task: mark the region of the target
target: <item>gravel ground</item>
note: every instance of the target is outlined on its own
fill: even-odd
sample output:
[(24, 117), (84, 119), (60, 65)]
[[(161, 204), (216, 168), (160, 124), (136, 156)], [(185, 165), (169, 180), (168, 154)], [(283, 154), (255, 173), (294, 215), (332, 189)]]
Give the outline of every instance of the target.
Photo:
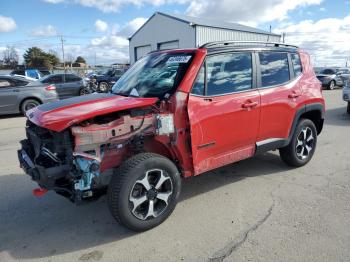
[(327, 102), (326, 122), (313, 159), (307, 166), (297, 169), (291, 169), (281, 162), (277, 152), (270, 152), (252, 159), (246, 160), (188, 180), (183, 183), (182, 197), (175, 211), (165, 223), (150, 231), (137, 234), (125, 229), (116, 223), (110, 215), (104, 198), (88, 205), (76, 206), (60, 196), (50, 192), (42, 198), (36, 198), (30, 193), (36, 186), (22, 171), (18, 166), (16, 155), (19, 140), (24, 137), (24, 118), (18, 116), (4, 117), (0, 118), (0, 261), (202, 261), (350, 261), (350, 135), (350, 117), (345, 112), (345, 105), (341, 98), (341, 90), (324, 91)]

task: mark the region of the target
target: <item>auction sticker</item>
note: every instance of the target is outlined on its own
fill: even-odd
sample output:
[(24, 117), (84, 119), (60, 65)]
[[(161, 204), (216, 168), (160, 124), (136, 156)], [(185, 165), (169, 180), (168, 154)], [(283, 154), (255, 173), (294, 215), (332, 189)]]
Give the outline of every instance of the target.
[(171, 58), (170, 56), (166, 63), (168, 64), (173, 63), (188, 63), (191, 58), (191, 56), (172, 56)]

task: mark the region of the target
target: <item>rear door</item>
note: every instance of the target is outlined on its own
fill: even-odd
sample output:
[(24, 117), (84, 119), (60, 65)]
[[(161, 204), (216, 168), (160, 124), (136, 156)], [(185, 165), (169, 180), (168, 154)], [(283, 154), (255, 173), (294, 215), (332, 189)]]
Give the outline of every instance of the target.
[(14, 87), (10, 80), (4, 78), (0, 78), (0, 112), (1, 114), (8, 113), (14, 113), (20, 111), (17, 107), (18, 92), (16, 87)]
[(233, 53), (216, 54), (207, 57), (206, 61), (199, 73), (195, 84), (189, 97), (188, 108), (191, 130), (191, 142), (193, 157), (193, 162), (196, 175), (215, 168), (252, 156), (255, 151), (255, 144), (259, 125), (260, 107), (260, 96), (258, 90), (254, 88), (256, 84), (254, 76), (255, 60), (251, 52), (237, 52)]
[(83, 86), (81, 79), (81, 78), (72, 74), (66, 74), (63, 76), (64, 82), (63, 86), (65, 94), (64, 92), (65, 97), (71, 97), (76, 96), (78, 95), (80, 90)]
[(296, 53), (292, 54), (285, 52), (266, 51), (257, 53), (258, 69), (258, 84), (261, 97), (261, 117), (258, 138), (258, 146), (280, 141), (282, 143), (284, 139), (288, 138), (291, 127), (298, 107), (300, 103), (300, 98), (302, 91), (299, 81), (302, 74), (302, 70), (299, 55)]

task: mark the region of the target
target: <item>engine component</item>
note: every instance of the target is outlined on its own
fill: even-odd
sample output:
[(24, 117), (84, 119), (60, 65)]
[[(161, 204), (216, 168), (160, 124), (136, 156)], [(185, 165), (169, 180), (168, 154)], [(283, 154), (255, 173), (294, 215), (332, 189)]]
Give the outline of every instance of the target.
[(76, 166), (81, 172), (82, 174), (80, 179), (75, 182), (74, 186), (75, 190), (83, 191), (90, 190), (91, 188), (92, 182), (94, 178), (99, 176), (100, 174), (99, 170), (100, 168), (100, 164), (97, 160), (93, 159), (88, 159), (80, 156), (75, 158), (74, 162)]

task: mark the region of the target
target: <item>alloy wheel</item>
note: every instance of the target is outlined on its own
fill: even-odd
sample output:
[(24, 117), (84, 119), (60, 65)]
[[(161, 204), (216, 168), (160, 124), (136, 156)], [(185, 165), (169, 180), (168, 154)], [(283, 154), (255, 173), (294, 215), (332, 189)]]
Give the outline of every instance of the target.
[(302, 160), (308, 158), (313, 149), (314, 145), (314, 141), (315, 141), (313, 133), (310, 127), (304, 127), (302, 129), (297, 137), (296, 152), (298, 158)]
[(130, 205), (130, 210), (134, 216), (141, 220), (146, 220), (158, 217), (160, 215), (166, 210), (169, 204), (169, 200), (173, 192), (173, 186), (171, 178), (168, 176), (164, 170), (156, 169), (147, 171), (142, 179), (136, 181), (133, 186), (129, 197)]

